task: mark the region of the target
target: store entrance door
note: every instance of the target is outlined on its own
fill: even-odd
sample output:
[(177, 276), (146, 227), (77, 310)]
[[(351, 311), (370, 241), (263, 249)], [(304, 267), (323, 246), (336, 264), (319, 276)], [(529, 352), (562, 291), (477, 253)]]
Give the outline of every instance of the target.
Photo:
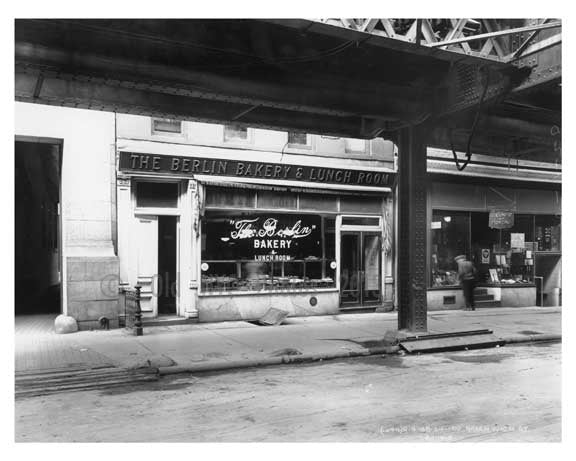
[(176, 271), (177, 261), (177, 217), (173, 216), (159, 216), (158, 223), (158, 315), (176, 315), (176, 281), (177, 275)]
[(341, 232), (340, 259), (340, 299), (341, 309), (369, 307), (379, 304), (381, 300), (381, 234), (373, 232), (350, 232)]
[(136, 217), (134, 231), (134, 242), (136, 245), (136, 279), (135, 284), (141, 286), (141, 308), (143, 313), (151, 313), (157, 316), (158, 272), (158, 216), (146, 215), (140, 215)]
[(159, 315), (175, 315), (177, 311), (177, 261), (178, 239), (178, 216), (137, 215), (135, 225), (135, 242), (137, 246), (137, 266), (136, 283), (141, 286), (141, 308), (144, 313), (150, 313), (154, 316)]

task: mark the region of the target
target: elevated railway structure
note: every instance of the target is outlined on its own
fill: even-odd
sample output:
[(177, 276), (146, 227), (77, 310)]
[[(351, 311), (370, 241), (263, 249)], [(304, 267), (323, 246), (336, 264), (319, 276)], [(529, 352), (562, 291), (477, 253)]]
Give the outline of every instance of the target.
[[(561, 131), (561, 21), (557, 19), (366, 19), (29, 19), (15, 20), (15, 100), (20, 101), (191, 120), (238, 123), (251, 126), (366, 139), (380, 137), (394, 140), (399, 147), (398, 195), (399, 201), (398, 277), (399, 283), (399, 328), (415, 331), (426, 331), (426, 147), (547, 162), (561, 163), (558, 135)], [(466, 160), (459, 160), (458, 169), (465, 169)]]

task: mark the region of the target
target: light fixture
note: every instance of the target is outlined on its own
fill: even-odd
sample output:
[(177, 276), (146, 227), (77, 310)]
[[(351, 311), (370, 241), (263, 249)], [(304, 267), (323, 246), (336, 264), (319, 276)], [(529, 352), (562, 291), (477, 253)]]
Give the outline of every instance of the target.
[(448, 223), (451, 222), (451, 216), (444, 216), (444, 221)]

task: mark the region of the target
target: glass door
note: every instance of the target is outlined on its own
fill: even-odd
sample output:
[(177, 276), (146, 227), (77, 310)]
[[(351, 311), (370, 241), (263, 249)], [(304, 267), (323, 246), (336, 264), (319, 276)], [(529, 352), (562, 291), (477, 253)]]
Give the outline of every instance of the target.
[(374, 232), (341, 232), (340, 275), (341, 307), (360, 307), (378, 304), (381, 300), (381, 235)]
[(360, 233), (342, 233), (341, 238), (340, 269), (340, 295), (342, 307), (359, 305), (361, 299), (360, 286), (359, 282), (361, 269), (360, 258), (360, 245), (361, 239)]
[(362, 233), (362, 305), (378, 304), (381, 299), (381, 246), (381, 235), (375, 234)]

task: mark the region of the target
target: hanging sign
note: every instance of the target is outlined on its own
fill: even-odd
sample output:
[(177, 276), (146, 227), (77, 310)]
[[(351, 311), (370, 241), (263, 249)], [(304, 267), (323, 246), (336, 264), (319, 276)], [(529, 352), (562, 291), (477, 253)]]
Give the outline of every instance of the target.
[(489, 214), (489, 227), (496, 229), (508, 229), (514, 226), (514, 214), (512, 211), (504, 210), (491, 210)]
[(481, 263), (484, 264), (489, 264), (490, 262), (490, 249), (481, 249)]

